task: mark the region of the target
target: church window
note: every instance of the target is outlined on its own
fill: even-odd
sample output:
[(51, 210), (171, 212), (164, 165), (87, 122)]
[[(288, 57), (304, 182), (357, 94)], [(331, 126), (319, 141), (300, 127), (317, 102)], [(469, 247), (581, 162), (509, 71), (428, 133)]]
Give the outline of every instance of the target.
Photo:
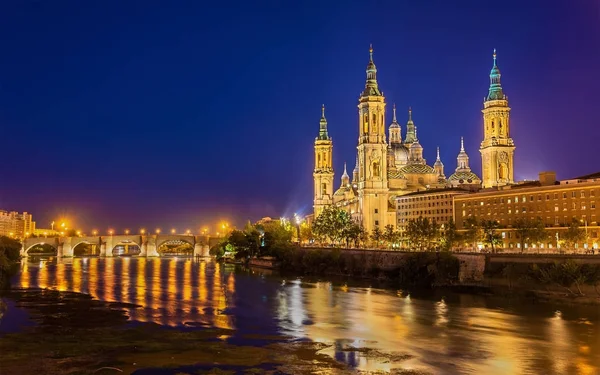
[(379, 221), (377, 220), (375, 220), (375, 226), (378, 226), (379, 225)]
[(325, 195), (327, 190), (327, 185), (326, 183), (322, 183), (321, 186), (321, 195)]
[(378, 213), (378, 209), (374, 209), (374, 213), (377, 214)]

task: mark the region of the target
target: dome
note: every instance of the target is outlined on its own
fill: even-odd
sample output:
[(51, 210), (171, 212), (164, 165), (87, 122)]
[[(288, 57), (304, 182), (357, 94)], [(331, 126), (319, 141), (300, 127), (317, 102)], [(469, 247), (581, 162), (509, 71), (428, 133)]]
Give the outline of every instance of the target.
[(433, 174), (437, 173), (435, 171), (432, 167), (425, 164), (410, 164), (400, 168), (399, 172), (403, 174)]
[(410, 151), (413, 152), (418, 151), (422, 151), (423, 148), (418, 141), (419, 140), (415, 140), (410, 146)]
[(474, 173), (470, 171), (466, 172), (456, 172), (451, 175), (448, 179), (450, 181), (458, 181), (458, 183), (463, 184), (477, 184), (481, 183), (481, 181), (478, 176)]
[(408, 148), (404, 145), (399, 143), (394, 143), (390, 145), (392, 149), (394, 154), (395, 163), (398, 165), (398, 164), (403, 165), (407, 163), (409, 158), (409, 152)]

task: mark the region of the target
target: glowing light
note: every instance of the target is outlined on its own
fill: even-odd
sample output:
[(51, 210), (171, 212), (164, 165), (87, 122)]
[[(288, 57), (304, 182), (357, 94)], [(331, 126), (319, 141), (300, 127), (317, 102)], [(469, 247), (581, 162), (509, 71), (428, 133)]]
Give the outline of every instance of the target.
[(93, 230), (92, 233), (95, 237), (96, 236), (98, 232), (97, 230)]
[(112, 236), (114, 232), (112, 229), (109, 229), (108, 234)]
[(140, 234), (145, 234), (145, 229), (141, 228), (143, 229), (140, 229)]
[(128, 235), (129, 235), (130, 231), (129, 229), (125, 229), (125, 234)]
[(175, 229), (171, 229), (171, 234), (175, 234), (176, 232), (176, 230)]
[(159, 228), (155, 230), (156, 234), (160, 234), (161, 230)]
[(191, 234), (191, 230), (189, 229), (187, 229), (186, 232), (187, 235), (190, 235)]

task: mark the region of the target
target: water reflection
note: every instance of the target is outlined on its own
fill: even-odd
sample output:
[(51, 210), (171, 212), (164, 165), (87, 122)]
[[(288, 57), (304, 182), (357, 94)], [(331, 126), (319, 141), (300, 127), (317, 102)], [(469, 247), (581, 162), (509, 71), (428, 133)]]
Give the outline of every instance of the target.
[[(78, 258), (64, 261), (31, 261), (22, 264), (21, 271), (15, 281), (16, 286), (49, 288), (87, 293), (98, 299), (128, 303), (141, 306), (128, 309), (131, 320), (180, 327), (194, 323), (234, 329), (240, 334), (230, 340), (253, 334), (282, 334), (300, 339), (309, 339), (330, 344), (323, 352), (351, 366), (366, 370), (390, 370), (396, 368), (422, 370), (437, 374), (600, 374), (600, 346), (599, 309), (591, 307), (561, 308), (559, 312), (556, 307), (469, 295), (454, 295), (423, 297), (411, 295), (406, 291), (388, 290), (323, 281), (317, 282), (283, 279), (264, 272), (236, 269), (232, 266), (210, 262), (173, 258)], [(369, 355), (363, 348), (371, 348), (388, 355), (392, 353), (402, 360), (394, 361), (387, 357)]]

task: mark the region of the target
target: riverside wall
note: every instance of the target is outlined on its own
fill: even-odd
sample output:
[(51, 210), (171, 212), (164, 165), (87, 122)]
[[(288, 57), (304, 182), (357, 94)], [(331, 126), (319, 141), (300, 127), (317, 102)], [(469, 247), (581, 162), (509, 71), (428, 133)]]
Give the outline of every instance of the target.
[[(579, 264), (600, 264), (600, 255), (538, 254), (488, 254), (460, 252), (451, 253), (460, 261), (459, 279), (460, 283), (466, 285), (476, 285), (492, 287), (508, 285), (508, 283), (525, 286), (531, 283), (531, 280), (524, 280), (517, 274), (504, 278), (499, 276), (497, 270), (502, 268), (509, 264), (513, 264), (517, 273), (523, 273), (529, 265), (559, 262), (559, 263), (571, 260)], [(399, 267), (403, 262), (405, 257), (416, 252), (370, 249), (351, 249), (339, 249), (346, 255), (351, 254), (363, 264), (366, 269), (378, 268), (384, 270), (392, 270)], [(331, 251), (335, 248), (305, 248), (305, 250), (312, 250)], [(492, 275), (495, 271), (496, 275)], [(507, 280), (511, 278), (515, 280)]]

